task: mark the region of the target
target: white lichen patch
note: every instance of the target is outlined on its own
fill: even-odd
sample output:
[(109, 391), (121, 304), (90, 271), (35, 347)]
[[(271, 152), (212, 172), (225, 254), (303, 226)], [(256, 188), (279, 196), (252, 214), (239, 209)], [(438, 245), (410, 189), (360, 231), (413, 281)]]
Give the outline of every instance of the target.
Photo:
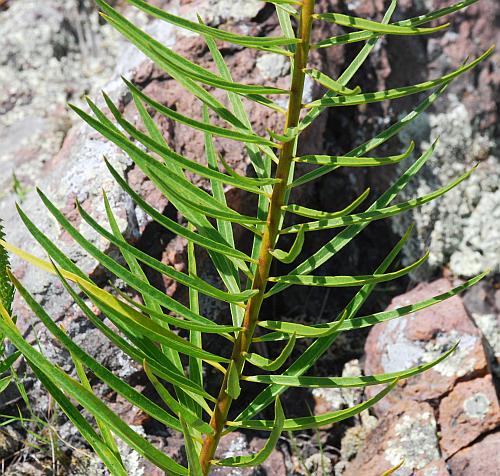
[[(433, 155), (422, 170), (401, 194), (401, 200), (424, 194), (443, 186), (470, 169), (476, 161), (481, 161), (481, 167), (467, 180), (438, 200), (429, 203), (393, 220), (391, 225), (399, 233), (405, 230), (410, 222), (416, 224), (416, 232), (406, 248), (407, 261), (411, 262), (421, 255), (424, 245), (430, 249), (429, 267), (421, 267), (414, 277), (425, 278), (429, 268), (435, 268), (448, 263), (455, 274), (470, 277), (488, 268), (498, 271), (500, 267), (500, 246), (498, 220), (500, 216), (500, 176), (497, 157), (492, 154), (494, 143), (490, 137), (477, 131), (466, 108), (455, 96), (451, 95), (449, 111), (439, 114), (423, 114), (406, 128), (399, 138), (406, 144), (413, 138), (425, 151), (438, 136), (440, 141)], [(402, 164), (401, 172), (406, 164)]]
[(490, 401), (484, 393), (479, 392), (466, 399), (463, 403), (463, 409), (466, 415), (471, 418), (476, 419), (484, 419), (488, 412), (490, 407)]
[(462, 377), (473, 371), (477, 362), (473, 352), (479, 338), (469, 334), (462, 334), (454, 330), (446, 333), (438, 334), (434, 340), (429, 342), (425, 345), (425, 352), (422, 358), (423, 362), (430, 362), (449, 349), (452, 345), (458, 341), (460, 342), (457, 351), (432, 369), (446, 377)]
[(262, 77), (265, 79), (275, 80), (288, 74), (290, 67), (290, 63), (288, 58), (284, 56), (280, 56), (275, 54), (263, 54), (257, 58), (256, 65)]
[(403, 459), (405, 462), (403, 468), (406, 470), (421, 469), (433, 461), (439, 459), (438, 442), (436, 432), (436, 422), (433, 415), (429, 412), (424, 412), (416, 416), (404, 415), (401, 420), (395, 427), (395, 431), (397, 438), (390, 440), (384, 453), (385, 459), (393, 466), (398, 465)]
[(476, 324), (481, 330), (484, 336), (485, 337), (494, 353), (496, 360), (500, 360), (500, 322), (498, 318), (495, 314), (483, 314), (473, 313), (472, 316)]

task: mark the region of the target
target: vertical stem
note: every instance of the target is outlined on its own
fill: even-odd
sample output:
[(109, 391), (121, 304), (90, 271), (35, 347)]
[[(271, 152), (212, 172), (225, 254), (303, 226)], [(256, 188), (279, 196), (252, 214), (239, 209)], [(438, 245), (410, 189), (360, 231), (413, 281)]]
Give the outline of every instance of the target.
[[(267, 223), (264, 231), (258, 264), (251, 288), (260, 291), (248, 301), (242, 326), (243, 330), (239, 334), (235, 342), (231, 359), (233, 360), (240, 375), (244, 366), (245, 356), (250, 346), (263, 301), (273, 256), (268, 252), (273, 250), (278, 238), (282, 211), (281, 208), (284, 204), (287, 188), (287, 182), (294, 153), (294, 140), (287, 142), (283, 142), (275, 177), (282, 180), (274, 186), (267, 218)], [(297, 126), (299, 122), (303, 95), (305, 75), (303, 71), (307, 64), (309, 49), (312, 22), (315, 0), (303, 0), (301, 11), (298, 35), (301, 41), (296, 47), (294, 58), (294, 65), (286, 121), (284, 130)], [(215, 433), (206, 437), (200, 455), (200, 460), (204, 476), (208, 476), (209, 469), (226, 423), (232, 399), (227, 393), (228, 376), (227, 373), (222, 384), (210, 423)]]

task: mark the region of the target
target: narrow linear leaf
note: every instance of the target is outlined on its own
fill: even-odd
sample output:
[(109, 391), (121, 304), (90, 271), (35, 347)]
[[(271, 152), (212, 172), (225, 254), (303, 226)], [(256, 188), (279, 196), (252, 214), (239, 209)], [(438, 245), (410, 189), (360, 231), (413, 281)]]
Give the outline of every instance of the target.
[(184, 440), (185, 446), (188, 462), (188, 476), (195, 476), (202, 475), (203, 473), (200, 462), (198, 458), (198, 453), (196, 449), (196, 445), (193, 437), (191, 433), (192, 430), (188, 424), (181, 415), (181, 422), (183, 430)]
[[(102, 436), (102, 439), (115, 455), (118, 461), (123, 464), (119, 451), (119, 450), (114, 437), (105, 423), (101, 420), (97, 418), (96, 421), (97, 425)], [(88, 379), (83, 365), (80, 359), (74, 354), (70, 352), (71, 358), (74, 364), (77, 375), (80, 381), (88, 390), (92, 392), (92, 388), (90, 383)]]
[(410, 265), (406, 267), (394, 272), (377, 275), (347, 276), (319, 276), (303, 275), (299, 274), (295, 275), (289, 275), (278, 277), (271, 277), (268, 281), (291, 285), (317, 286), (324, 287), (343, 287), (358, 286), (389, 281), (406, 275), (424, 263), (429, 258), (429, 252), (426, 252), (424, 256)]
[(67, 375), (60, 369), (49, 362), (44, 356), (29, 345), (20, 334), (2, 304), (0, 302), (0, 329), (28, 360), (36, 363), (36, 367), (56, 385), (66, 392), (95, 417), (105, 420), (112, 431), (134, 450), (160, 468), (176, 475), (186, 475), (188, 470), (157, 449), (141, 436), (133, 430), (114, 413), (97, 397), (78, 382)]
[(328, 212), (316, 210), (298, 205), (296, 204), (286, 205), (282, 207), (282, 210), (288, 212), (301, 216), (314, 219), (328, 219), (341, 217), (346, 215), (353, 211), (360, 206), (360, 204), (364, 202), (368, 196), (370, 192), (370, 188), (368, 188), (350, 204), (342, 210), (335, 212)]
[(319, 221), (304, 223), (306, 224), (296, 225), (282, 230), (281, 234), (297, 233), (301, 230), (307, 232), (312, 231), (329, 229), (358, 224), (369, 223), (376, 220), (383, 219), (394, 216), (423, 205), (436, 199), (442, 196), (470, 177), (477, 167), (476, 166), (445, 186), (437, 190), (426, 195), (374, 211), (369, 211), (337, 218), (326, 218)]
[(406, 35), (415, 35), (430, 34), (447, 28), (450, 24), (446, 24), (431, 28), (419, 28), (411, 26), (401, 26), (394, 24), (386, 24), (338, 13), (323, 13), (314, 15), (314, 18), (325, 21), (335, 23), (339, 25), (361, 30), (374, 32), (381, 34)]
[(235, 361), (231, 360), (227, 371), (228, 373), (228, 382), (226, 391), (229, 396), (233, 399), (239, 398), (241, 392), (240, 381), (240, 377)]
[(389, 165), (398, 163), (407, 158), (413, 151), (415, 147), (415, 143), (412, 141), (406, 151), (401, 154), (381, 158), (367, 157), (336, 156), (320, 155), (307, 155), (293, 159), (297, 162), (319, 165), (329, 165), (337, 167), (365, 167)]
[(290, 338), (280, 354), (277, 358), (273, 360), (266, 358), (254, 353), (249, 353), (245, 356), (245, 360), (255, 366), (264, 370), (271, 371), (275, 371), (282, 367), (286, 361), (293, 351), (295, 344), (296, 338), (296, 334), (292, 334), (291, 338)]
[(180, 421), (184, 420), (189, 426), (200, 431), (201, 432), (207, 434), (213, 434), (214, 432), (210, 425), (202, 420), (199, 416), (192, 413), (190, 409), (180, 404), (168, 391), (156, 377), (148, 364), (146, 358), (143, 363), (143, 367), (146, 374), (158, 394), (165, 403), (175, 414)]
[(489, 272), (485, 272), (446, 292), (441, 294), (414, 304), (394, 309), (389, 311), (385, 311), (358, 317), (343, 321), (339, 326), (337, 321), (309, 326), (282, 321), (261, 321), (257, 324), (263, 328), (274, 331), (254, 339), (257, 342), (272, 342), (290, 339), (290, 335), (294, 334), (298, 337), (319, 337), (323, 334), (324, 336), (333, 334), (333, 328), (337, 332), (344, 332), (373, 326), (377, 324), (412, 314), (442, 302), (465, 291), (476, 284), (486, 276)]
[(166, 276), (190, 288), (193, 288), (207, 295), (226, 302), (244, 302), (256, 293), (248, 290), (237, 294), (224, 292), (207, 283), (201, 279), (195, 276), (190, 276), (176, 270), (173, 266), (168, 266), (134, 247), (123, 240), (118, 239), (97, 223), (84, 209), (78, 202), (77, 204), (78, 210), (84, 221), (90, 225), (94, 230), (111, 243), (118, 247), (120, 250), (124, 250), (148, 266)]
[[(331, 346), (339, 334), (335, 333), (326, 337), (316, 339), (297, 359), (282, 375), (298, 376), (302, 375), (310, 369), (318, 360)], [(283, 392), (287, 388), (279, 385), (270, 385), (257, 396), (237, 418), (237, 420), (245, 420), (254, 416), (262, 411), (273, 402), (275, 397)], [(375, 284), (363, 286), (354, 296), (342, 312), (346, 313), (345, 319), (349, 320), (353, 318), (375, 288)], [(409, 227), (405, 234), (399, 241), (375, 271), (375, 274), (384, 273), (396, 258), (407, 241), (413, 227)], [(253, 338), (255, 343), (260, 338)]]
[[(171, 220), (164, 216), (150, 205), (137, 194), (111, 165), (106, 159), (106, 164), (110, 172), (123, 190), (130, 196), (135, 203), (157, 222), (170, 231), (191, 241), (203, 247), (217, 252), (230, 258), (237, 258), (241, 260), (251, 261), (252, 259), (243, 253), (223, 243), (216, 241), (194, 232)], [(242, 266), (238, 263), (239, 267)]]
[(127, 472), (124, 468), (121, 461), (109, 446), (106, 445), (80, 412), (63, 393), (52, 382), (33, 362), (26, 358), (28, 364), (31, 368), (37, 378), (72, 423), (93, 449), (109, 471), (112, 476), (128, 476)]
[(339, 388), (364, 387), (388, 383), (396, 379), (401, 380), (420, 374), (434, 367), (443, 361), (456, 351), (458, 344), (457, 342), (447, 351), (431, 362), (424, 364), (402, 371), (369, 376), (353, 377), (316, 377), (298, 376), (298, 377), (279, 375), (259, 375), (244, 377), (243, 379), (248, 382), (283, 385), (282, 386), (308, 388)]
[[(297, 39), (292, 39), (285, 37), (256, 37), (239, 35), (216, 28), (193, 22), (184, 18), (173, 15), (166, 11), (158, 8), (148, 3), (141, 0), (125, 0), (129, 3), (135, 6), (141, 10), (159, 19), (186, 30), (192, 31), (201, 35), (206, 35), (224, 41), (248, 47), (267, 47), (287, 45), (297, 43)], [(102, 0), (99, 0), (98, 3), (103, 3)]]
[(271, 255), (280, 261), (286, 264), (291, 263), (297, 259), (301, 252), (304, 244), (305, 238), (305, 231), (299, 228), (294, 242), (290, 250), (287, 252), (277, 249), (268, 251)]
[[(326, 413), (321, 415), (308, 417), (300, 417), (292, 419), (285, 419), (283, 427), (283, 431), (294, 431), (315, 429), (350, 418), (372, 407), (389, 393), (396, 385), (398, 381), (395, 381), (373, 397), (366, 401), (347, 409), (333, 412)], [(244, 429), (250, 429), (260, 431), (272, 431), (274, 428), (274, 421), (270, 420), (242, 420), (234, 422), (228, 422), (228, 426)]]
[(494, 52), (494, 46), (492, 46), (472, 62), (458, 68), (453, 72), (436, 79), (427, 81), (410, 86), (391, 89), (384, 91), (366, 93), (349, 96), (338, 96), (325, 98), (306, 104), (305, 108), (311, 108), (319, 106), (325, 107), (344, 106), (350, 106), (362, 104), (367, 104), (386, 100), (395, 99), (419, 93), (441, 85), (448, 82), (470, 70), (489, 57)]
[[(480, 0), (464, 0), (466, 1), (461, 1), (447, 7), (442, 8), (435, 11), (412, 18), (395, 22), (392, 25), (400, 26), (415, 27), (440, 18), (465, 8), (475, 3)], [(370, 31), (357, 31), (354, 32), (329, 38), (321, 41), (314, 45), (315, 48), (323, 48), (331, 46), (375, 39), (381, 35)]]
[[(99, 363), (72, 341), (70, 337), (62, 330), (58, 326), (15, 277), (12, 277), (12, 281), (20, 294), (29, 307), (41, 321), (45, 326), (70, 353), (87, 367), (100, 379), (119, 394), (135, 406), (154, 418), (171, 428), (179, 428), (178, 422), (173, 417), (132, 387), (121, 380)], [(86, 382), (82, 380), (82, 385), (86, 387)]]
[(266, 461), (276, 446), (283, 429), (285, 422), (285, 417), (280, 400), (276, 397), (275, 404), (275, 417), (272, 431), (262, 449), (256, 454), (245, 456), (236, 456), (223, 459), (215, 462), (216, 465), (230, 467), (251, 467), (259, 465)]
[(348, 88), (338, 81), (331, 78), (327, 75), (315, 69), (304, 69), (305, 74), (306, 74), (317, 82), (336, 94), (346, 96), (353, 95), (361, 93), (361, 89), (358, 85), (353, 89)]
[[(166, 106), (156, 101), (142, 92), (132, 83), (125, 78), (122, 78), (130, 92), (135, 95), (148, 104), (161, 114), (177, 122), (201, 131), (210, 133), (220, 137), (223, 137), (241, 142), (253, 143), (267, 145), (271, 147), (276, 147), (275, 143), (267, 139), (260, 137), (255, 134), (229, 130), (221, 127), (215, 126), (205, 122), (201, 122), (183, 115)], [(275, 183), (271, 178), (262, 184)]]

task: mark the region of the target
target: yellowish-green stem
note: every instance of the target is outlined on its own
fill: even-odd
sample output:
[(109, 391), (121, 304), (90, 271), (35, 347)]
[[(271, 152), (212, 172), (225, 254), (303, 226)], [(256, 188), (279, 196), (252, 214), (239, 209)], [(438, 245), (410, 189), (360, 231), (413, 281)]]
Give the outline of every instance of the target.
[[(260, 291), (249, 300), (246, 307), (242, 330), (239, 334), (233, 347), (232, 358), (240, 375), (243, 369), (245, 360), (244, 355), (248, 352), (252, 339), (263, 301), (273, 256), (269, 253), (275, 248), (279, 232), (282, 214), (281, 208), (284, 204), (286, 195), (288, 179), (294, 154), (294, 141), (282, 143), (275, 177), (282, 180), (274, 186), (270, 202), (266, 225), (262, 238), (262, 243), (257, 267), (251, 288)], [(315, 0), (303, 0), (300, 17), (298, 36), (301, 41), (297, 46), (294, 56), (294, 65), (284, 132), (298, 125), (301, 111), (305, 76), (303, 69), (307, 66), (312, 22)], [(228, 375), (226, 374), (221, 387), (210, 423), (215, 433), (205, 438), (200, 454), (200, 461), (204, 476), (208, 475), (218, 444), (227, 421), (228, 413), (232, 403), (232, 398), (227, 394)]]

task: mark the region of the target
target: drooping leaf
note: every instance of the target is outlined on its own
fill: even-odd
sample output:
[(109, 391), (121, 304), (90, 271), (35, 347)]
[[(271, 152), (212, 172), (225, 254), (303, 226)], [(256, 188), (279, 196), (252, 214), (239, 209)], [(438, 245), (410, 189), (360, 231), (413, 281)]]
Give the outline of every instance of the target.
[(274, 449), (281, 435), (285, 422), (285, 416), (279, 398), (276, 398), (275, 403), (275, 418), (273, 424), (273, 428), (262, 449), (258, 452), (252, 455), (244, 456), (235, 456), (216, 461), (215, 464), (219, 466), (234, 467), (251, 467), (259, 465), (266, 461)]
[(275, 371), (282, 367), (288, 358), (291, 354), (293, 350), (295, 345), (296, 335), (292, 334), (291, 338), (289, 340), (278, 357), (273, 360), (266, 358), (254, 353), (248, 353), (244, 358), (253, 365), (267, 371)]
[(237, 399), (240, 395), (241, 391), (240, 382), (240, 376), (235, 361), (231, 360), (227, 370), (228, 374), (228, 381), (226, 393), (233, 399)]
[(295, 240), (292, 246), (288, 252), (279, 249), (271, 250), (269, 253), (277, 259), (282, 262), (286, 264), (292, 263), (300, 254), (302, 250), (305, 238), (305, 234), (303, 230), (299, 229), (296, 236)]
[(325, 219), (338, 218), (346, 215), (353, 211), (360, 206), (360, 204), (364, 202), (368, 196), (370, 192), (370, 188), (367, 188), (364, 192), (345, 208), (341, 210), (334, 212), (328, 212), (316, 210), (298, 205), (296, 204), (286, 205), (282, 207), (282, 210), (288, 212), (301, 216), (314, 219)]

